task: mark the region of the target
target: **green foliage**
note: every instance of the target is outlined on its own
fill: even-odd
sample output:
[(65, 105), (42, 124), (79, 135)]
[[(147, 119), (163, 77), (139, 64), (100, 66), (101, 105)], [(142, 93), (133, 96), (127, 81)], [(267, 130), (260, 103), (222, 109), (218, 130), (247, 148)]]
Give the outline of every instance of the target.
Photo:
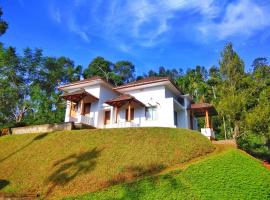
[(99, 76), (103, 78), (107, 81), (117, 86), (122, 84), (127, 83), (135, 79), (135, 74), (134, 76), (135, 70), (135, 66), (129, 61), (119, 61), (115, 63), (115, 64), (111, 62), (106, 60), (102, 57), (95, 57), (97, 58), (93, 59), (86, 69), (83, 72), (83, 78), (87, 78), (95, 76)]
[(226, 81), (227, 80), (230, 84), (235, 86), (240, 80), (242, 74), (243, 76), (244, 72), (244, 63), (240, 57), (238, 55), (233, 49), (233, 47), (232, 43), (227, 43), (229, 44), (225, 45), (224, 49), (221, 53), (221, 58), (219, 62), (220, 66), (220, 70)]
[(64, 198), (67, 199), (94, 200), (96, 199), (101, 200), (116, 199), (165, 199), (199, 199), (253, 199), (269, 199), (270, 176), (270, 172), (257, 161), (237, 150), (230, 150), (226, 152), (209, 158), (198, 163), (193, 164), (186, 169), (174, 171), (160, 176), (146, 178), (135, 182), (122, 184), (111, 187), (105, 190), (76, 197)]
[(26, 48), (22, 56), (17, 55), (15, 48), (9, 47), (5, 49), (2, 45), (0, 48), (0, 103), (0, 127), (2, 126), (21, 124), (34, 124), (59, 122), (63, 120), (65, 108), (64, 103), (59, 97), (59, 93), (56, 89), (57, 86), (71, 81), (79, 80), (81, 73), (81, 66), (75, 67), (73, 61), (68, 58), (64, 57), (55, 58), (51, 57), (43, 57), (41, 49), (34, 49)]
[(0, 36), (4, 34), (8, 28), (8, 26), (7, 22), (2, 19), (3, 12), (1, 8), (0, 9)]

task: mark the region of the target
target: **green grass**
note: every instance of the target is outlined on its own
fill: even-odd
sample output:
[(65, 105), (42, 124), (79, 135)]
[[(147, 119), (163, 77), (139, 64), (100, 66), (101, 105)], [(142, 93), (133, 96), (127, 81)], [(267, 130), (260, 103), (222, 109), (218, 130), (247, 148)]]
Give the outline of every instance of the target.
[(80, 196), (67, 198), (66, 200), (76, 199), (85, 200), (89, 199), (90, 200), (129, 200), (134, 199), (138, 200), (143, 199), (163, 200), (172, 199), (174, 200), (179, 199), (206, 199), (246, 199), (255, 200), (270, 199), (270, 172), (257, 161), (239, 150), (233, 149), (220, 153), (211, 155), (207, 158), (193, 164), (184, 169), (173, 171), (169, 173), (158, 176), (154, 176), (146, 178), (130, 183), (126, 183), (113, 186), (105, 190)]
[(19, 193), (38, 193), (45, 198), (60, 198), (69, 195), (76, 195), (96, 191), (109, 186), (143, 177), (147, 175), (151, 175), (156, 174), (166, 167), (185, 162), (193, 158), (205, 155), (214, 150), (213, 145), (204, 137), (197, 132), (183, 129), (157, 128), (135, 128), (133, 129), (82, 130), (74, 131), (66, 131), (47, 134), (33, 134), (6, 136), (0, 138), (0, 192)]

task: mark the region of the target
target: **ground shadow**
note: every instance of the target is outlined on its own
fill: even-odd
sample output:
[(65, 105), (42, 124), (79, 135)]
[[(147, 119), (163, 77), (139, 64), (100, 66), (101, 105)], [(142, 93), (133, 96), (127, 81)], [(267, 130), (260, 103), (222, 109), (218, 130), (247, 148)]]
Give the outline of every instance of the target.
[(9, 181), (4, 179), (0, 179), (0, 190), (7, 186), (7, 184), (8, 186), (10, 182)]
[[(142, 199), (156, 199), (154, 198), (156, 194), (150, 194), (149, 192), (153, 191), (157, 191), (161, 189), (160, 181), (165, 187), (171, 188), (170, 189), (171, 193), (172, 192), (180, 190), (188, 189), (187, 187), (182, 181), (178, 180), (176, 176), (180, 174), (182, 170), (177, 170), (165, 175), (156, 175), (152, 174), (146, 178), (141, 179), (131, 182), (125, 183), (120, 186), (122, 191), (118, 193), (121, 194), (117, 197), (115, 196), (111, 196), (107, 197), (105, 196), (107, 195), (102, 195), (100, 196), (105, 197), (101, 199), (112, 200), (130, 200), (134, 199), (138, 200)], [(102, 191), (100, 191), (97, 193), (90, 193), (89, 196), (85, 196), (85, 197), (90, 199), (94, 199), (99, 197), (99, 193), (105, 192), (106, 194), (106, 190)], [(192, 198), (188, 198), (193, 196), (191, 194), (187, 196), (182, 196), (186, 198), (183, 199), (195, 199), (194, 197)], [(166, 189), (163, 191), (166, 192)]]
[(162, 164), (158, 164), (154, 163), (146, 166), (128, 166), (123, 169), (122, 172), (116, 175), (111, 179), (106, 182), (104, 186), (106, 187), (121, 183), (128, 182), (129, 182), (136, 179), (137, 178), (139, 178), (147, 176), (152, 176), (157, 174), (167, 167), (166, 166)]
[(2, 162), (16, 154), (29, 146), (34, 142), (40, 140), (44, 138), (49, 134), (47, 133), (42, 133), (44, 134), (39, 134), (35, 137), (29, 142), (23, 146), (16, 150), (0, 160), (0, 162)]
[(98, 150), (96, 147), (91, 150), (81, 153), (77, 154), (73, 154), (67, 157), (56, 162), (55, 162), (53, 166), (54, 170), (50, 176), (49, 176), (45, 182), (45, 184), (50, 184), (50, 186), (46, 194), (46, 197), (51, 194), (56, 186), (59, 186), (67, 184), (77, 176), (88, 172), (94, 170), (96, 166), (96, 160), (100, 155), (103, 149)]

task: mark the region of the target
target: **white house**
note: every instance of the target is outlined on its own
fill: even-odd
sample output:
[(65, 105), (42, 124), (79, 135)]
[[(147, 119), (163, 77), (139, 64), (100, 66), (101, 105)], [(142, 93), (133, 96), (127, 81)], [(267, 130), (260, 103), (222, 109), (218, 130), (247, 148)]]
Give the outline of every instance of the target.
[(197, 129), (197, 123), (194, 112), (191, 107), (192, 101), (191, 97), (182, 93), (168, 77), (151, 77), (116, 87), (99, 77), (92, 77), (92, 78), (79, 81), (60, 86), (59, 89), (65, 93), (61, 96), (67, 100), (67, 104), (65, 118), (65, 122), (72, 122), (84, 124), (99, 128), (141, 127), (177, 127), (182, 128)]

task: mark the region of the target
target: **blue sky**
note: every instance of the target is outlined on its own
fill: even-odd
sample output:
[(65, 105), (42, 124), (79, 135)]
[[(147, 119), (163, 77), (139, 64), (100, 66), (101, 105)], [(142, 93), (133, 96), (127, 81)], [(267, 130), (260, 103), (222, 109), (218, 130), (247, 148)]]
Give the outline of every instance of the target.
[(3, 8), (4, 14), (3, 18), (9, 23), (9, 28), (6, 34), (0, 38), (1, 42), (16, 47), (19, 52), (26, 47), (37, 47), (43, 49), (46, 56), (59, 56), (63, 55), (71, 58), (77, 64), (82, 64), (85, 68), (94, 57), (101, 56), (111, 61), (124, 60), (130, 60), (136, 65), (137, 76), (151, 69), (156, 69), (160, 66), (180, 68), (185, 69), (193, 67), (199, 64), (208, 68), (213, 65), (217, 65), (220, 53), (224, 45), (229, 41), (233, 42), (235, 49), (243, 59), (248, 70), (254, 58), (261, 56), (270, 58), (270, 0), (264, 0), (257, 1), (253, 0), (222, 1), (200, 0), (120, 0), (31, 0), (0, 0), (0, 4)]

